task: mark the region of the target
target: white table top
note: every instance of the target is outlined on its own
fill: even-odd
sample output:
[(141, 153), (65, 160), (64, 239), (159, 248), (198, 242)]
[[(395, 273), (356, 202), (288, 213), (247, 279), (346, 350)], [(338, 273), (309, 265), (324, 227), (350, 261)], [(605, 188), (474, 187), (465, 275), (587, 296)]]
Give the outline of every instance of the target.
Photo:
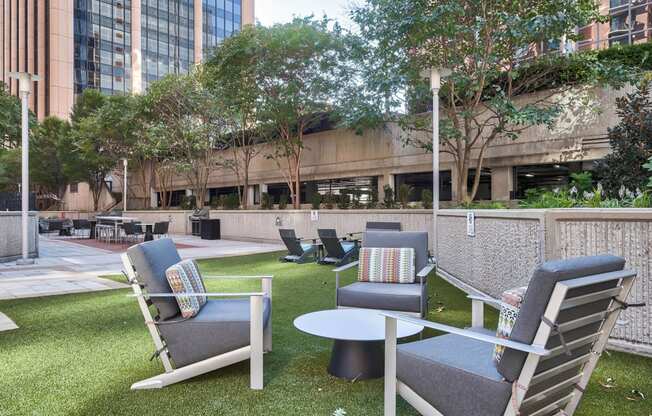
[[(313, 335), (325, 338), (349, 341), (379, 341), (385, 339), (385, 317), (375, 310), (363, 309), (350, 309), (336, 309), (319, 311), (301, 315), (294, 320), (294, 325), (298, 330)], [(397, 337), (401, 338), (417, 334), (423, 330), (423, 326), (397, 321)]]
[(117, 221), (125, 221), (125, 220), (129, 221), (133, 221), (137, 220), (137, 218), (131, 217), (108, 216), (96, 216), (96, 219), (104, 220)]

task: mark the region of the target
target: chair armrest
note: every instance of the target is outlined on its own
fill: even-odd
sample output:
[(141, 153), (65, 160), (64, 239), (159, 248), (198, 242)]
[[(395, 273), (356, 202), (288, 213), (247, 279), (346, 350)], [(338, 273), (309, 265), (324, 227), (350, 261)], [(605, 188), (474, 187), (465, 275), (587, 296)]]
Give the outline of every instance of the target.
[(422, 326), (439, 331), (462, 336), (484, 342), (499, 345), (516, 350), (541, 356), (546, 356), (550, 354), (550, 351), (540, 346), (527, 344), (497, 337), (470, 330), (437, 323), (398, 313), (386, 312), (380, 312), (387, 318), (395, 319)]
[(240, 293), (153, 293), (129, 294), (126, 296), (133, 297), (165, 298), (192, 297), (199, 297), (203, 296), (210, 297), (246, 297), (259, 296), (263, 296), (266, 294), (263, 292), (242, 292)]
[(426, 277), (435, 269), (436, 265), (434, 264), (427, 264), (426, 266), (417, 273), (416, 277), (420, 278), (424, 278)]
[(333, 272), (338, 273), (347, 270), (356, 266), (359, 264), (359, 261), (355, 261), (339, 267), (332, 270)]
[(489, 305), (495, 308), (496, 309), (500, 309), (503, 303), (499, 300), (488, 296), (472, 295), (467, 295), (467, 298), (472, 300), (479, 301), (480, 301)]
[(251, 280), (272, 279), (274, 275), (236, 275), (232, 276), (220, 275), (202, 275), (202, 279), (213, 279), (236, 280)]

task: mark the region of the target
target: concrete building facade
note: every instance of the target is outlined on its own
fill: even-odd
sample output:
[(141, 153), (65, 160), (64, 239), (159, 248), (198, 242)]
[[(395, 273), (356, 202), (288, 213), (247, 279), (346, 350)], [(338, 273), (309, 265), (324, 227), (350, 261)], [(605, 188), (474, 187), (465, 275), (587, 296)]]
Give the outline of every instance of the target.
[(149, 83), (169, 73), (185, 73), (195, 64), (200, 62), (213, 46), (245, 25), (254, 23), (254, 0), (0, 0), (0, 78), (8, 87), (11, 93), (17, 95), (18, 88), (17, 81), (9, 79), (9, 72), (22, 71), (40, 75), (40, 81), (34, 82), (33, 93), (30, 97), (30, 107), (39, 119), (51, 115), (67, 119), (77, 94), (87, 88), (95, 88), (109, 94), (142, 92)]

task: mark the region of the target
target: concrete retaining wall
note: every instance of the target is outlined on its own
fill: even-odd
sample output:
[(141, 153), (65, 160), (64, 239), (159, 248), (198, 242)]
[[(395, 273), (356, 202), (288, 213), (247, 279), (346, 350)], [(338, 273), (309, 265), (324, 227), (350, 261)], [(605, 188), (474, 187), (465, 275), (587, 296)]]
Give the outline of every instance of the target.
[[(12, 261), (22, 257), (22, 221), (21, 212), (11, 211), (0, 211), (0, 263)], [(38, 257), (38, 225), (37, 227), (38, 216), (36, 212), (29, 212), (29, 226), (28, 230), (29, 234), (29, 257), (32, 258)]]

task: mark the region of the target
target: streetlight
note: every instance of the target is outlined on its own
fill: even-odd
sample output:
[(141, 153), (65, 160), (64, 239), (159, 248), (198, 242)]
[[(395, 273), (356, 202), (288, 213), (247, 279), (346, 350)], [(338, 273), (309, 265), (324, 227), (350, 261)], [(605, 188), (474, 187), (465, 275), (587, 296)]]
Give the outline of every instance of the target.
[(128, 164), (128, 160), (125, 158), (122, 159), (123, 163), (124, 172), (123, 187), (123, 212), (127, 211), (127, 178)]
[(34, 264), (34, 260), (28, 258), (29, 250), (28, 227), (29, 195), (29, 173), (28, 169), (29, 157), (29, 119), (28, 98), (31, 91), (31, 83), (40, 79), (38, 75), (35, 75), (24, 72), (10, 72), (9, 77), (19, 80), (19, 92), (22, 103), (22, 114), (21, 118), (22, 138), (21, 150), (22, 156), (21, 168), (22, 172), (21, 189), (22, 244), (22, 259), (17, 260), (17, 264), (22, 265)]
[(433, 248), (435, 259), (435, 265), (438, 261), (438, 235), (437, 218), (439, 207), (439, 92), (441, 85), (441, 78), (450, 75), (451, 71), (447, 69), (437, 68), (431, 68), (430, 77), (430, 82), (433, 100), (432, 124), (433, 134), (432, 152), (433, 166), (433, 233), (434, 239), (433, 244)]

